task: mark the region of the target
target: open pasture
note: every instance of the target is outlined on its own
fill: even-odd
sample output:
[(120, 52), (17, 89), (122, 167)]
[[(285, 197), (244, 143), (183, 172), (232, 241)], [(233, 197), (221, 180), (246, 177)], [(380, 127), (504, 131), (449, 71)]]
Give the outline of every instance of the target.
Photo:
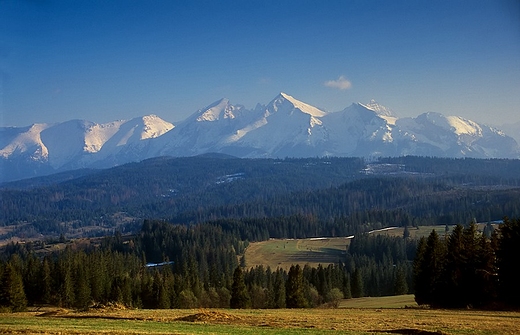
[[(60, 309), (51, 309), (12, 314), (0, 314), (0, 333), (7, 334), (331, 334), (338, 333), (355, 335), (362, 334), (471, 334), (479, 335), (490, 334), (517, 334), (519, 330), (520, 312), (507, 312), (464, 310), (436, 310), (412, 308), (382, 308), (301, 309), (263, 310), (231, 310), (225, 309), (191, 310), (100, 310), (85, 312), (76, 312)], [(352, 299), (349, 303), (355, 304), (357, 299)], [(361, 306), (366, 302), (360, 301)]]
[[(246, 264), (249, 268), (261, 265), (270, 267), (274, 269), (278, 268), (289, 269), (292, 264), (299, 264), (302, 266), (308, 264), (314, 268), (320, 264), (324, 265), (338, 263), (339, 260), (343, 260), (350, 240), (350, 237), (323, 237), (319, 238), (297, 239), (272, 239), (267, 241), (255, 242), (250, 243), (245, 253)], [(434, 228), (441, 237), (445, 234), (445, 225), (439, 226), (423, 226), (418, 229), (410, 228), (410, 238), (419, 238), (423, 236), (427, 237)], [(402, 237), (404, 232), (404, 228), (394, 228), (375, 231), (370, 235), (387, 235), (391, 236)]]

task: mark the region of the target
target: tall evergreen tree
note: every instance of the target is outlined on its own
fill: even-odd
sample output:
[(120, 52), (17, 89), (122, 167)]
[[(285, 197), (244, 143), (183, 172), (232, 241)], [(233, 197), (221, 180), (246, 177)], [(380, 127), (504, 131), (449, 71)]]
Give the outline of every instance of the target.
[(436, 302), (436, 294), (438, 294), (439, 284), (443, 269), (444, 257), (444, 246), (435, 230), (432, 230), (424, 245), (424, 241), (419, 243), (416, 262), (414, 263), (415, 283), (415, 299), (418, 304), (431, 304)]
[(305, 290), (304, 285), (303, 272), (299, 265), (294, 265), (290, 267), (286, 284), (286, 308), (303, 308), (307, 306), (307, 302), (305, 298)]
[(356, 268), (352, 275), (351, 284), (351, 293), (353, 298), (357, 298), (362, 297), (365, 295), (364, 290), (364, 283), (362, 274), (360, 269)]
[(518, 270), (518, 255), (520, 255), (520, 219), (513, 219), (505, 218), (503, 224), (500, 225), (500, 233), (498, 255), (498, 272), (500, 283), (499, 289), (500, 299), (509, 305), (517, 307), (520, 306), (520, 273)]
[(42, 302), (46, 304), (50, 304), (51, 302), (52, 297), (53, 293), (52, 282), (52, 277), (49, 258), (45, 257), (43, 260), (42, 264), (41, 279), (41, 294)]
[(230, 306), (231, 308), (240, 309), (249, 308), (251, 305), (250, 297), (245, 283), (244, 278), (243, 271), (239, 265), (235, 270), (233, 276), (233, 281), (231, 289), (231, 295)]
[(408, 293), (408, 285), (407, 283), (404, 269), (400, 266), (397, 266), (395, 271), (394, 280), (394, 289), (393, 294), (398, 295), (403, 295)]
[(5, 267), (1, 282), (2, 285), (0, 289), (0, 306), (8, 307), (11, 311), (16, 312), (24, 311), (27, 306), (27, 299), (24, 291), (23, 282), (22, 276), (19, 270), (10, 262)]
[(438, 291), (438, 299), (442, 305), (455, 307), (455, 306), (460, 305), (460, 301), (462, 300), (462, 292), (460, 286), (462, 284), (463, 268), (465, 265), (466, 259), (466, 255), (464, 251), (463, 228), (461, 225), (457, 225), (452, 231), (452, 232), (447, 238), (447, 248), (445, 265), (441, 281), (441, 285)]
[(277, 269), (274, 284), (274, 308), (285, 308), (286, 306), (286, 284), (284, 276), (284, 271), (281, 269)]

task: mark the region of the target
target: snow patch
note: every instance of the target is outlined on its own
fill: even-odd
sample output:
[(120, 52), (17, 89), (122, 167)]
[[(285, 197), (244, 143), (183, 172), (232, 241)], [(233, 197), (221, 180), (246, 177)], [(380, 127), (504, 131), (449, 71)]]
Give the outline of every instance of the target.
[(327, 113), (315, 107), (300, 101), (291, 96), (287, 94), (282, 92), (280, 96), (291, 103), (294, 107), (305, 113), (315, 117), (321, 117), (326, 115)]

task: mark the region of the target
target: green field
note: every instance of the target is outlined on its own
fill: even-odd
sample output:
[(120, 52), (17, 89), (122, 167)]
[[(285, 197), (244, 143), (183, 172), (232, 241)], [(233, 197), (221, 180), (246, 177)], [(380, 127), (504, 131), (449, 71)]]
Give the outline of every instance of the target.
[[(350, 239), (346, 237), (331, 237), (329, 238), (293, 239), (273, 239), (266, 241), (256, 242), (250, 243), (245, 253), (246, 265), (249, 267), (254, 267), (259, 265), (268, 266), (273, 269), (280, 268), (287, 269), (294, 264), (299, 264), (302, 266), (306, 264), (315, 267), (319, 264), (324, 265), (338, 263), (338, 260), (343, 260)], [(433, 229), (442, 237), (445, 233), (445, 225), (427, 226), (409, 229), (410, 238), (414, 238), (427, 237)], [(385, 235), (402, 237), (404, 232), (404, 228), (396, 228), (387, 230), (378, 231), (371, 233), (375, 235), (381, 234)]]
[(515, 334), (519, 331), (520, 312), (505, 312), (466, 310), (436, 310), (413, 308), (402, 308), (413, 304), (413, 295), (392, 297), (351, 299), (343, 301), (338, 309), (317, 309), (245, 310), (215, 309), (185, 310), (136, 310), (114, 309), (94, 310), (87, 312), (76, 312), (63, 309), (49, 308), (14, 314), (0, 314), (0, 333), (5, 334), (247, 334), (329, 334), (338, 333), (355, 335), (362, 334), (502, 334)]

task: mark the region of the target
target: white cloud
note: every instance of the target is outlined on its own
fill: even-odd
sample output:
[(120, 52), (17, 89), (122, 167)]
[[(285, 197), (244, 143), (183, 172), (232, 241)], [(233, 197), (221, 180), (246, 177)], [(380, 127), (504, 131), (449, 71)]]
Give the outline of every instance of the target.
[(324, 84), (326, 87), (335, 88), (341, 90), (346, 90), (351, 88), (352, 87), (352, 83), (342, 75), (336, 80), (330, 80), (325, 82)]

